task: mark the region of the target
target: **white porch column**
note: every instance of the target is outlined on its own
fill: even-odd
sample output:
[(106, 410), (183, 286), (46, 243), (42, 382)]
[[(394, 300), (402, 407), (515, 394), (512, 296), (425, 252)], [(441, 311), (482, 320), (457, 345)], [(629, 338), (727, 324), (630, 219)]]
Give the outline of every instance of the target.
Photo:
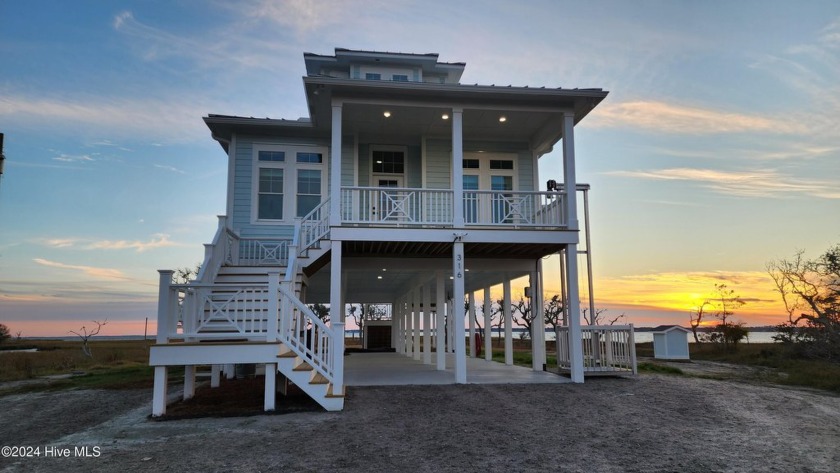
[(503, 284), (503, 308), (505, 332), (504, 333), (505, 338), (504, 342), (505, 356), (505, 365), (513, 365), (513, 351), (512, 328), (511, 295), (511, 281), (506, 274)]
[(342, 141), (342, 103), (339, 101), (333, 101), (332, 106), (332, 126), (330, 158), (330, 190), (329, 195), (331, 196), (330, 213), (330, 226), (339, 226), (341, 219), (341, 163)]
[(223, 371), (226, 379), (231, 380), (235, 378), (235, 364), (230, 363), (232, 364), (225, 364), (223, 368)]
[[(270, 268), (267, 270), (268, 280), (268, 315), (266, 337), (266, 342), (273, 342), (277, 341), (279, 329), (279, 318), (283, 318), (286, 321), (291, 320), (291, 307), (290, 303), (284, 305), (290, 309), (281, 314), (279, 307), (280, 268)], [(283, 336), (287, 336), (286, 329), (288, 322), (281, 325), (284, 327)], [(289, 287), (289, 289), (293, 291), (293, 288)]]
[(453, 345), (455, 353), (455, 377), (456, 383), (463, 384), (467, 383), (466, 362), (466, 355), (464, 331), (465, 331), (464, 322), (465, 312), (464, 307), (465, 285), (465, 276), (464, 243), (461, 241), (455, 241), (453, 245), (453, 323), (454, 341)]
[(277, 363), (265, 363), (265, 375), (264, 398), (264, 411), (275, 411), (276, 392)]
[(154, 370), (154, 386), (153, 391), (152, 414), (153, 417), (157, 417), (165, 415), (166, 411), (168, 386), (167, 377), (168, 371), (166, 366), (156, 366)]
[(413, 359), (417, 360), (421, 359), (420, 343), (421, 337), (421, 333), (420, 294), (419, 288), (415, 288), (412, 292), (411, 300), (412, 306), (413, 328)]
[[(568, 307), (570, 340), (569, 353), (571, 368), (571, 377), (574, 382), (584, 382), (583, 368), (582, 335), (581, 330), (577, 252), (577, 244), (572, 244), (567, 246), (565, 253), (567, 296), (566, 303)], [(575, 154), (574, 143), (574, 116), (572, 112), (564, 113), (562, 143), (563, 157), (564, 187), (567, 207), (568, 225), (570, 230), (580, 229), (577, 217), (576, 188)]]
[(331, 316), (329, 320), (337, 322), (343, 322), (344, 314), (343, 306), (344, 304), (342, 290), (342, 241), (331, 240), (330, 266), (330, 294), (329, 299)]
[(468, 316), (468, 331), (469, 355), (472, 359), (476, 357), (475, 330), (475, 318), (476, 314), (475, 305), (475, 293), (471, 291), (468, 295), (468, 302), (469, 308), (467, 316)]
[(194, 397), (195, 389), (195, 365), (189, 365), (185, 367), (184, 382), (183, 395), (183, 399), (186, 400), (190, 399)]
[(463, 228), (464, 224), (463, 183), (463, 108), (453, 108), (452, 119), (452, 164), (453, 204), (453, 223), (455, 228)]
[(431, 329), (432, 322), (431, 309), (431, 290), (430, 283), (427, 283), (422, 286), (422, 299), (423, 323), (424, 336), (423, 337), (423, 364), (431, 364), (431, 348), (432, 344)]
[(573, 382), (580, 383), (584, 382), (582, 338), (579, 296), (578, 266), (577, 263), (577, 245), (572, 245), (567, 246), (566, 255), (566, 275), (568, 295), (567, 302), (569, 309), (568, 325), (569, 327), (569, 358), (571, 366), (571, 378)]
[(454, 316), (454, 312), (453, 307), (454, 301), (450, 299), (447, 301), (446, 306), (447, 334), (447, 338), (448, 342), (447, 347), (447, 353), (455, 353), (455, 347), (454, 343), (455, 337), (455, 326), (453, 318)]
[(545, 345), (545, 320), (544, 315), (543, 292), (540, 275), (541, 267), (541, 259), (535, 263), (535, 271), (531, 273), (530, 277), (531, 297), (531, 309), (534, 316), (532, 323), (532, 367), (534, 371), (543, 371), (543, 366), (546, 362)]
[(221, 365), (215, 364), (211, 366), (211, 388), (216, 388), (220, 386), (221, 372)]
[(484, 305), (483, 309), (484, 321), (484, 334), (485, 360), (490, 361), (492, 360), (492, 303), (490, 291), (490, 287), (486, 287), (484, 290)]
[(445, 319), (445, 274), (439, 271), (436, 275), (436, 370), (445, 370), (446, 364), (445, 332), (446, 328)]
[(568, 228), (571, 230), (579, 230), (577, 215), (576, 190), (575, 153), (574, 146), (574, 114), (571, 112), (564, 114), (563, 123), (563, 136), (562, 140), (563, 162), (564, 187), (566, 203), (566, 213), (568, 221)]

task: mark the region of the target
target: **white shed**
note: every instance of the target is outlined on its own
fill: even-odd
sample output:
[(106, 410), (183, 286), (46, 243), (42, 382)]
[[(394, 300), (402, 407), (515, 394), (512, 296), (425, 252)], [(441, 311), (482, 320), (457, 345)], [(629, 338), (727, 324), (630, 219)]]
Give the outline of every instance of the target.
[(653, 332), (654, 354), (654, 358), (658, 359), (675, 360), (689, 360), (688, 339), (688, 335), (691, 331), (683, 327), (675, 325), (663, 325), (655, 328)]

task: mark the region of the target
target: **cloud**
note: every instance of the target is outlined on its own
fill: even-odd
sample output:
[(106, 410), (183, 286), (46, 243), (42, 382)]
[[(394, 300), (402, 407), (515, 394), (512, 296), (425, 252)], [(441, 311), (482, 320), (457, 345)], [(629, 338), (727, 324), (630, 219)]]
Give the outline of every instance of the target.
[[(97, 132), (135, 137), (139, 135), (151, 135), (171, 141), (185, 141), (205, 139), (203, 125), (199, 118), (206, 113), (196, 105), (200, 102), (184, 99), (165, 100), (146, 97), (140, 98), (117, 98), (97, 96), (65, 98), (32, 97), (11, 92), (0, 93), (0, 119), (5, 118), (16, 123), (36, 127), (51, 126), (67, 131), (88, 128)], [(58, 161), (79, 163), (95, 160), (89, 155), (74, 156), (63, 154), (54, 159)]]
[(121, 240), (114, 241), (110, 240), (105, 240), (94, 242), (87, 246), (86, 249), (104, 249), (109, 250), (134, 249), (138, 252), (142, 252), (154, 249), (166, 247), (180, 246), (178, 243), (172, 242), (167, 234), (155, 234), (152, 239), (146, 242)]
[(61, 154), (60, 156), (52, 158), (53, 160), (63, 162), (73, 163), (92, 162), (96, 160), (88, 155), (73, 155)]
[(32, 260), (39, 265), (55, 268), (82, 272), (86, 275), (99, 279), (116, 280), (128, 280), (129, 278), (120, 270), (109, 268), (102, 268), (80, 265), (69, 265), (40, 258), (36, 258)]
[(712, 169), (690, 168), (672, 168), (668, 169), (641, 171), (615, 171), (605, 173), (606, 175), (664, 181), (689, 181), (722, 194), (746, 197), (766, 197), (785, 198), (797, 196), (807, 196), (831, 199), (840, 198), (840, 193), (837, 189), (836, 182), (825, 180), (794, 178), (780, 173), (774, 170), (728, 171)]
[(156, 164), (152, 165), (156, 168), (161, 169), (181, 174), (185, 174), (185, 172), (184, 171), (179, 169), (172, 166)]
[(153, 235), (149, 241), (109, 240), (94, 240), (75, 238), (54, 238), (42, 240), (45, 245), (54, 248), (77, 248), (87, 250), (117, 250), (132, 249), (138, 252), (143, 252), (154, 249), (169, 247), (184, 246), (184, 245), (170, 240), (168, 234), (159, 233)]
[(669, 103), (662, 101), (648, 101), (641, 100), (619, 103), (606, 103), (599, 107), (597, 112), (588, 121), (587, 125), (598, 127), (619, 127), (638, 128), (663, 133), (696, 134), (715, 134), (752, 132), (794, 134), (808, 132), (807, 127), (792, 120), (781, 120), (755, 115)]

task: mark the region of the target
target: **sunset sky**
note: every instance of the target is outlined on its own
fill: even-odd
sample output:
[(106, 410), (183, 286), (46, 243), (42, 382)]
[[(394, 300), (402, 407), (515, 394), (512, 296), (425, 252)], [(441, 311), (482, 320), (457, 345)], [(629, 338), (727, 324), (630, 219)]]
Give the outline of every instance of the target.
[[(764, 269), (767, 262), (802, 250), (812, 258), (840, 240), (840, 2), (832, 1), (593, 1), (430, 1), (259, 0), (89, 1), (0, 1), (0, 132), (5, 133), (6, 172), (0, 181), (0, 322), (27, 336), (66, 334), (93, 319), (110, 321), (103, 334), (142, 334), (145, 316), (155, 320), (158, 269), (195, 266), (216, 229), (216, 215), (225, 212), (226, 158), (200, 119), (210, 113), (279, 118), (308, 116), (301, 78), (304, 74), (303, 51), (331, 55), (336, 48), (440, 54), (440, 61), (468, 63), (461, 83), (607, 89), (611, 94), (575, 129), (579, 181), (590, 183), (596, 304), (639, 325), (686, 324), (688, 310), (704, 299), (717, 283), (726, 283), (748, 301), (735, 318), (751, 324), (779, 323), (783, 310)], [(561, 175), (558, 152), (541, 160), (541, 180)]]

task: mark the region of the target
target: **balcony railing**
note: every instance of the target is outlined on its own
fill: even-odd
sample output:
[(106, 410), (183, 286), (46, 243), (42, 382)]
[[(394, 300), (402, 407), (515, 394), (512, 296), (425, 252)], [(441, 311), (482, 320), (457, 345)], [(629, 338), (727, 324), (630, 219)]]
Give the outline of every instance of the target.
[[(454, 222), (454, 191), (446, 189), (386, 188), (374, 187), (343, 187), (341, 192), (340, 209), (342, 223), (390, 226), (452, 226)], [(551, 228), (551, 230), (567, 226), (563, 192), (488, 191), (471, 190), (464, 192), (463, 207), (464, 223), (471, 226)]]

